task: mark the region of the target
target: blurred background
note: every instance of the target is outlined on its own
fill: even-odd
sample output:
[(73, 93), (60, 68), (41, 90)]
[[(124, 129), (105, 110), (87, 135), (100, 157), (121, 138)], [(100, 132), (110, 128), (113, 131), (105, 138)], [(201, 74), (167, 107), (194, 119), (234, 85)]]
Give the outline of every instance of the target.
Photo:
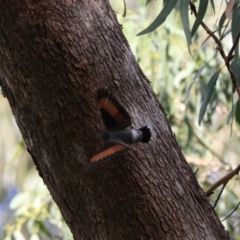
[[(191, 46), (191, 56), (189, 53), (183, 29), (178, 11), (173, 11), (162, 26), (153, 32), (142, 36), (135, 35), (147, 27), (156, 17), (162, 8), (162, 1), (152, 1), (145, 7), (146, 1), (138, 0), (127, 0), (126, 5), (126, 17), (122, 16), (124, 12), (124, 1), (111, 1), (112, 6), (120, 22), (123, 26), (123, 31), (144, 73), (151, 82), (151, 86), (165, 109), (172, 128), (186, 158), (196, 175), (199, 182), (204, 190), (220, 178), (239, 165), (240, 147), (240, 138), (239, 125), (235, 119), (236, 113), (232, 109), (238, 98), (236, 93), (232, 93), (232, 85), (229, 73), (225, 67), (224, 63), (216, 49), (216, 45), (208, 36), (204, 30), (200, 27), (194, 37)], [(26, 239), (34, 240), (43, 239), (73, 239), (57, 207), (42, 180), (39, 176), (24, 143), (17, 127), (7, 100), (0, 94), (0, 239), (8, 240), (13, 239), (21, 240)], [(240, 210), (235, 208), (240, 201), (240, 193), (239, 176), (235, 176), (226, 186), (216, 207), (216, 211), (221, 221), (235, 209), (233, 214), (222, 222), (233, 240), (240, 240)], [(199, 113), (207, 84), (212, 76), (217, 70), (221, 71), (215, 90), (212, 95), (201, 125), (198, 124)], [(217, 30), (220, 18), (226, 7), (225, 2), (215, 0), (215, 13), (210, 6), (204, 19), (211, 30)], [(230, 26), (226, 25), (224, 37), (221, 41), (227, 54), (232, 45), (232, 38), (229, 30)], [(209, 199), (213, 206), (221, 189), (220, 186)], [(190, 16), (191, 27), (195, 19), (194, 16)]]

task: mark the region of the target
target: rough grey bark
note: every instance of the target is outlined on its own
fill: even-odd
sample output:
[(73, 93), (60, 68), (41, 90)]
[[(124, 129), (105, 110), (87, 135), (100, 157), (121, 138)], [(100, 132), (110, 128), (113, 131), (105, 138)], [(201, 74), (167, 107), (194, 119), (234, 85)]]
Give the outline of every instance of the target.
[[(228, 239), (228, 236), (198, 184), (192, 171), (186, 162), (177, 144), (162, 108), (155, 97), (147, 80), (141, 71), (124, 37), (114, 14), (107, 1), (73, 0), (60, 1), (48, 0), (0, 0), (0, 72), (3, 77), (3, 84), (15, 118), (38, 171), (48, 188), (54, 200), (58, 205), (75, 239), (211, 239)], [(133, 146), (133, 150), (123, 155), (100, 164), (90, 171), (85, 171), (92, 154), (102, 145), (100, 134), (104, 129), (95, 98), (95, 90), (106, 85), (116, 96), (131, 114), (134, 127), (150, 126), (152, 130), (152, 141), (148, 144), (138, 144)]]

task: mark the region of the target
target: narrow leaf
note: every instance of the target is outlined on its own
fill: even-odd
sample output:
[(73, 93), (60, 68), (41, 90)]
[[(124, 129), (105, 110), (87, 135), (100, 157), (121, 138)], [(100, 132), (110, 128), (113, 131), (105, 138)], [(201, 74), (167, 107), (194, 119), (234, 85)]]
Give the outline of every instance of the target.
[(235, 113), (235, 117), (236, 121), (240, 126), (240, 102), (238, 99), (236, 108)]
[(223, 12), (221, 17), (219, 21), (218, 31), (220, 36), (221, 36), (221, 30), (226, 19), (226, 17), (225, 12)]
[(157, 28), (164, 22), (175, 6), (177, 2), (176, 0), (167, 0), (164, 5), (162, 10), (154, 21), (144, 30), (137, 34), (137, 36), (139, 36), (153, 31)]
[[(233, 43), (234, 43), (237, 37), (240, 30), (240, 26), (239, 22), (240, 16), (240, 6), (239, 6), (233, 10), (232, 20), (232, 24), (231, 29), (232, 27), (232, 33)], [(238, 60), (236, 61), (240, 61), (239, 50), (239, 39), (235, 49), (235, 58)]]
[(234, 115), (236, 110), (237, 102), (232, 106), (232, 107), (231, 111), (228, 116), (227, 118), (227, 122), (225, 123), (230, 124), (231, 121)]
[(229, 29), (222, 35), (220, 40), (224, 39), (227, 35), (231, 33), (231, 29)]
[(234, 59), (231, 64), (231, 67), (236, 76), (238, 84), (239, 86), (240, 84), (240, 60), (239, 62), (237, 58), (234, 58)]
[(179, 7), (179, 8), (181, 19), (183, 26), (184, 31), (186, 38), (189, 52), (190, 54), (191, 37), (190, 29), (189, 24), (189, 19), (188, 10), (189, 0), (180, 0)]
[(211, 5), (214, 15), (215, 13), (215, 7), (214, 0), (210, 0)]
[(48, 229), (44, 224), (42, 221), (36, 220), (36, 222), (35, 222), (38, 226), (40, 231), (44, 233), (46, 236), (51, 237), (52, 237), (52, 234), (51, 233)]
[(193, 85), (199, 77), (204, 69), (207, 65), (209, 63), (207, 63), (203, 65), (198, 71), (195, 75), (193, 79), (193, 80), (189, 86), (187, 90), (185, 101), (185, 102), (189, 99), (191, 91)]
[(124, 8), (123, 17), (127, 16), (126, 15), (126, 4), (125, 0), (123, 0), (124, 6)]
[(200, 0), (198, 13), (191, 32), (192, 36), (193, 37), (201, 23), (206, 13), (206, 11), (208, 6), (208, 2), (210, 1), (206, 0)]
[(198, 121), (199, 127), (201, 124), (201, 122), (205, 113), (210, 100), (211, 96), (213, 92), (217, 81), (220, 73), (220, 69), (219, 71), (215, 72), (210, 79), (205, 90), (203, 102), (200, 109), (199, 117)]

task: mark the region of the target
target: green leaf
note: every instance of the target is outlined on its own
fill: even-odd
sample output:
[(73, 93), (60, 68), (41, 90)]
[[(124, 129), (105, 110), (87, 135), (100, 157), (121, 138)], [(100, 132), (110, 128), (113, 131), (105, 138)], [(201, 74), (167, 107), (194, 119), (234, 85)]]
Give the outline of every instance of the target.
[(215, 87), (217, 81), (220, 73), (220, 69), (219, 71), (215, 72), (210, 79), (210, 81), (209, 81), (205, 90), (203, 103), (202, 104), (200, 110), (198, 122), (199, 126), (201, 125), (201, 122), (206, 111), (208, 103), (209, 103), (210, 99)]
[[(232, 19), (232, 24), (231, 29), (232, 27), (232, 33), (233, 43), (234, 43), (237, 37), (240, 30), (239, 20), (240, 18), (240, 6), (239, 6), (233, 10)], [(235, 53), (235, 57), (237, 61), (240, 61), (239, 50), (239, 39), (238, 42), (234, 51)]]
[(126, 15), (126, 2), (127, 1), (123, 0), (124, 5), (124, 9), (123, 16), (124, 18)]
[(211, 5), (214, 15), (215, 13), (215, 7), (214, 0), (210, 0)]
[(47, 236), (51, 238), (52, 237), (53, 237), (51, 233), (47, 228), (42, 221), (35, 220), (37, 221), (35, 223), (39, 226), (39, 230), (45, 234)]
[(221, 36), (221, 30), (226, 19), (226, 17), (225, 12), (223, 12), (221, 17), (219, 21), (218, 31), (220, 36)]
[(198, 71), (195, 75), (193, 79), (193, 80), (189, 86), (187, 90), (185, 101), (185, 102), (189, 99), (191, 91), (193, 85), (199, 77), (204, 69), (207, 65), (209, 63), (207, 63), (203, 65)]
[(230, 120), (231, 121), (236, 110), (237, 102), (232, 106), (232, 109), (227, 118), (227, 124), (230, 124)]
[(144, 30), (137, 34), (137, 36), (139, 36), (144, 34), (149, 33), (153, 31), (161, 25), (166, 19), (176, 5), (177, 4), (177, 0), (167, 0), (164, 5), (162, 10), (154, 21)]
[(179, 7), (180, 14), (183, 27), (187, 42), (189, 52), (190, 54), (191, 37), (189, 22), (188, 8), (189, 4), (189, 0), (180, 0)]
[(192, 36), (193, 37), (201, 23), (206, 13), (206, 12), (208, 6), (208, 2), (210, 1), (206, 0), (200, 0), (199, 8), (197, 16), (195, 21), (191, 32)]
[(240, 126), (240, 102), (238, 99), (236, 108), (235, 113), (235, 117), (236, 121)]
[(231, 64), (231, 67), (236, 76), (238, 84), (240, 84), (240, 60), (239, 62), (237, 58), (234, 58), (234, 59)]

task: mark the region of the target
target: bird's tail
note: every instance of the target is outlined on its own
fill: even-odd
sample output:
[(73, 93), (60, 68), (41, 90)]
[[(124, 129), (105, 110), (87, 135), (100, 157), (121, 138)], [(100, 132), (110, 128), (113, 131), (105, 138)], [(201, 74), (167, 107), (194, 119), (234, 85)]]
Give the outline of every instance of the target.
[(141, 142), (148, 143), (151, 137), (151, 132), (148, 126), (144, 126), (146, 127), (143, 127), (139, 129), (137, 129), (141, 131), (143, 135), (141, 141)]

